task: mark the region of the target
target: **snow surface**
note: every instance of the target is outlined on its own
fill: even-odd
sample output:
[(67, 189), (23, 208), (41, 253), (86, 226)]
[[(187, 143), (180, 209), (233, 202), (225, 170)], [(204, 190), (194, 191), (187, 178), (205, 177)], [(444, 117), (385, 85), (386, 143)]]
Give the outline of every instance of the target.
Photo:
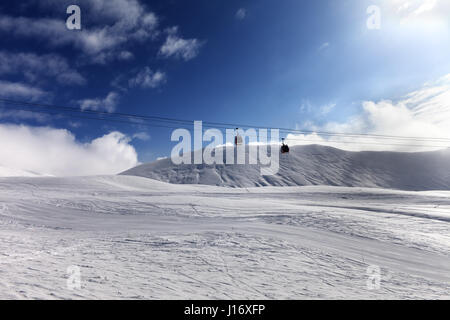
[[(0, 178), (0, 298), (51, 299), (81, 298), (222, 299), (378, 299), (401, 298), (450, 299), (450, 191), (428, 191), (420, 192), (379, 189), (319, 186), (247, 188), (231, 188), (197, 185), (174, 185), (150, 179), (123, 175), (80, 178)], [(381, 282), (378, 291), (367, 288), (367, 268), (372, 265), (381, 267)], [(70, 290), (66, 283), (70, 266), (79, 266), (81, 273), (81, 289)]]
[[(174, 165), (170, 158), (139, 166), (122, 173), (123, 175), (142, 176), (166, 182), (180, 184), (199, 184), (236, 187), (324, 185), (358, 187), (376, 187), (393, 189), (418, 191), (423, 190), (450, 190), (450, 149), (440, 151), (411, 153), (397, 152), (351, 152), (324, 146), (315, 145), (293, 146), (289, 154), (280, 155), (280, 169), (278, 174), (273, 176), (261, 176), (259, 165)], [(247, 158), (249, 152), (247, 147)]]
[(45, 176), (40, 174), (29, 171), (22, 170), (20, 169), (10, 168), (2, 166), (0, 166), (0, 177), (32, 177)]

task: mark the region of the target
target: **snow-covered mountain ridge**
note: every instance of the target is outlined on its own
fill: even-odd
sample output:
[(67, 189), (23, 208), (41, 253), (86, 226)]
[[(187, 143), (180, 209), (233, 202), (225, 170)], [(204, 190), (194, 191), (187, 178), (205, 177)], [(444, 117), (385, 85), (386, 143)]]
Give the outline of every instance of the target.
[(280, 155), (280, 168), (278, 174), (271, 176), (261, 176), (259, 165), (207, 165), (203, 164), (181, 165), (175, 165), (170, 158), (164, 159), (151, 163), (143, 164), (122, 173), (122, 175), (128, 175), (145, 177), (176, 184), (199, 184), (234, 187), (277, 186), (289, 186), (322, 185), (356, 187), (376, 187), (406, 190), (450, 190), (450, 149), (430, 152), (418, 152), (414, 153), (369, 151), (363, 152), (353, 152), (317, 145), (294, 146), (288, 155)]

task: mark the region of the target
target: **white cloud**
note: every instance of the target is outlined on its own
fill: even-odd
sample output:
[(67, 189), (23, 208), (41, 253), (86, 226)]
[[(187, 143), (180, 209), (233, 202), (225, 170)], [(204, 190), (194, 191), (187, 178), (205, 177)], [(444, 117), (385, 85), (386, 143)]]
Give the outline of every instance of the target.
[(125, 41), (120, 37), (116, 37), (109, 33), (106, 27), (94, 30), (84, 30), (75, 32), (71, 32), (66, 29), (64, 20), (48, 19), (34, 19), (22, 17), (12, 17), (4, 15), (0, 17), (0, 31), (7, 32), (19, 36), (45, 38), (51, 46), (58, 46), (70, 44), (82, 50), (87, 54), (92, 55), (97, 54), (104, 50), (111, 49)]
[(300, 112), (309, 113), (313, 111), (313, 107), (310, 101), (306, 99), (304, 99), (301, 104), (300, 107)]
[(417, 16), (421, 14), (426, 12), (433, 11), (438, 3), (438, 0), (394, 0), (394, 2), (397, 7), (397, 11), (400, 13), (405, 14), (410, 17)]
[(448, 25), (448, 14), (450, 14), (450, 2), (447, 0), (384, 0), (384, 4), (387, 11), (395, 14), (403, 24), (426, 22), (426, 24), (434, 24), (438, 23), (442, 25)]
[(132, 54), (130, 51), (123, 51), (121, 52), (120, 52), (118, 57), (120, 61), (121, 60), (130, 60), (134, 58), (133, 52)]
[(417, 16), (423, 13), (431, 11), (435, 8), (438, 2), (437, 0), (424, 0), (419, 6), (418, 8), (413, 11), (413, 15)]
[[(77, 2), (83, 8), (82, 13), (82, 30), (74, 32), (67, 30), (64, 19), (15, 17), (0, 15), (0, 31), (22, 37), (46, 39), (49, 45), (56, 46), (71, 45), (80, 50), (94, 63), (105, 63), (111, 60), (124, 57), (123, 47), (132, 42), (143, 42), (149, 39), (155, 39), (158, 33), (158, 18), (154, 13), (149, 11), (136, 0), (81, 0)], [(56, 8), (66, 8), (73, 1), (45, 0), (38, 3), (47, 10), (56, 10)]]
[(16, 121), (29, 120), (36, 121), (42, 123), (49, 121), (52, 118), (47, 114), (30, 111), (24, 110), (5, 110), (7, 109), (3, 110), (0, 109), (0, 119), (7, 119)]
[(428, 83), (418, 90), (411, 93), (406, 96), (403, 102), (413, 113), (415, 118), (430, 122), (441, 124), (448, 124), (450, 127), (450, 74), (433, 83)]
[(138, 132), (140, 133), (136, 133), (133, 135), (133, 139), (138, 139), (143, 141), (147, 141), (151, 138), (149, 134), (145, 132)]
[(238, 9), (238, 10), (235, 15), (236, 19), (241, 20), (245, 19), (245, 18), (247, 14), (247, 12), (245, 8), (242, 8)]
[(318, 50), (321, 51), (322, 51), (329, 47), (330, 45), (330, 43), (328, 42), (326, 42), (324, 43), (320, 46)]
[(128, 81), (125, 74), (119, 74), (119, 75), (112, 79), (112, 80), (110, 83), (111, 86), (121, 91), (122, 92), (128, 92), (129, 80)]
[(70, 127), (75, 128), (80, 128), (83, 124), (79, 121), (69, 121), (68, 124)]
[(17, 98), (28, 99), (34, 101), (47, 96), (48, 93), (38, 88), (34, 87), (28, 85), (23, 83), (13, 82), (4, 81), (0, 80), (0, 96), (4, 98)]
[(77, 141), (72, 133), (66, 130), (46, 127), (35, 127), (0, 124), (0, 166), (14, 169), (58, 176), (69, 176), (115, 174), (131, 168), (138, 164), (137, 154), (133, 146), (129, 145), (130, 139), (120, 132), (113, 132), (86, 143), (81, 143)]
[(336, 107), (336, 103), (330, 103), (325, 105), (324, 105), (320, 107), (319, 111), (322, 116), (324, 116), (328, 114)]
[(90, 110), (99, 111), (114, 112), (119, 102), (119, 95), (115, 92), (110, 92), (105, 98), (101, 98), (89, 99), (80, 100), (79, 103), (82, 110)]
[(129, 80), (129, 86), (132, 87), (136, 87), (138, 86), (144, 88), (155, 88), (159, 86), (165, 82), (166, 81), (166, 77), (165, 73), (158, 71), (154, 72), (148, 67), (146, 67), (140, 71), (135, 77)]
[(300, 112), (308, 114), (308, 116), (315, 118), (318, 118), (323, 117), (330, 113), (335, 108), (337, 104), (335, 103), (330, 103), (332, 102), (323, 105), (317, 106), (313, 105), (308, 99), (304, 99), (301, 104), (300, 107)]
[(178, 36), (178, 27), (173, 27), (166, 30), (168, 35), (165, 42), (159, 50), (159, 54), (165, 58), (172, 57), (183, 59), (186, 61), (190, 60), (196, 57), (199, 53), (202, 43), (197, 39), (184, 39)]
[[(288, 135), (287, 140), (289, 144), (294, 145), (315, 143), (337, 147), (343, 149), (359, 151), (360, 150), (385, 150), (408, 151), (418, 151), (440, 149), (450, 146), (450, 74), (434, 82), (425, 84), (422, 88), (407, 95), (399, 101), (395, 102), (384, 100), (378, 102), (368, 101), (362, 103), (362, 113), (343, 123), (330, 122), (320, 127), (310, 123), (307, 128), (314, 132), (327, 132), (351, 134), (368, 134), (372, 136), (357, 137), (320, 135), (316, 133), (300, 135)], [(412, 138), (423, 138), (427, 140), (413, 139), (397, 139), (393, 138), (383, 139), (372, 135), (379, 135)], [(448, 139), (443, 141), (438, 139)]]
[(66, 59), (54, 54), (38, 55), (30, 53), (17, 53), (0, 51), (0, 75), (23, 74), (28, 81), (37, 82), (41, 82), (42, 78), (49, 77), (56, 79), (57, 82), (64, 85), (82, 85), (86, 83), (85, 78), (75, 70), (70, 67)]

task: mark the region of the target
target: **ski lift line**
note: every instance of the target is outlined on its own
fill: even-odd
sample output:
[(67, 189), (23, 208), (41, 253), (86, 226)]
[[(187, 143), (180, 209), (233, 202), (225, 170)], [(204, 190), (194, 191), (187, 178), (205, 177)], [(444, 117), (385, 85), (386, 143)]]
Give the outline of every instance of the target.
[[(92, 120), (97, 120), (113, 122), (118, 123), (129, 124), (141, 126), (152, 127), (161, 127), (165, 128), (176, 129), (180, 128), (179, 124), (171, 126), (165, 125), (159, 125), (147, 122), (140, 122), (123, 120), (111, 118), (99, 117), (92, 117), (82, 116), (64, 113), (55, 112), (44, 110), (40, 110), (32, 109), (25, 107), (15, 107), (11, 109), (22, 111), (25, 111), (44, 114), (69, 118)], [(192, 127), (193, 123), (187, 122), (185, 126), (181, 129), (185, 129), (194, 130), (186, 127)], [(205, 125), (203, 127), (209, 128), (208, 127), (212, 128), (214, 127)], [(154, 121), (153, 119), (148, 121)]]
[[(321, 132), (285, 128), (259, 127), (255, 127), (248, 125), (238, 125), (234, 124), (204, 121), (202, 126), (209, 127), (219, 127), (223, 128), (236, 127), (246, 128), (267, 129), (277, 129), (281, 132), (297, 133), (302, 134), (311, 134), (315, 133), (318, 135), (344, 137), (369, 137), (378, 139), (391, 139), (406, 140), (423, 141), (446, 142), (450, 142), (450, 139), (444, 138), (408, 137), (400, 136), (381, 135), (373, 134), (359, 134), (343, 133)], [(192, 125), (194, 121), (154, 116), (150, 116), (113, 112), (107, 112), (96, 110), (81, 110), (78, 108), (63, 106), (59, 106), (47, 104), (24, 102), (0, 98), (0, 102), (12, 105), (18, 105), (42, 108), (49, 108), (68, 111), (66, 112), (84, 113), (100, 115), (111, 117), (117, 116), (119, 117), (134, 118), (149, 121), (149, 120), (173, 123), (179, 123), (188, 125)]]
[[(21, 102), (5, 99), (0, 99), (0, 101), (7, 103), (16, 104), (23, 104), (33, 106), (64, 109), (68, 111), (71, 111), (79, 113), (88, 113), (105, 115), (110, 116), (115, 116), (113, 115), (122, 116), (143, 119), (150, 119), (164, 121), (169, 122), (186, 123), (190, 124), (193, 122), (190, 120), (186, 120), (167, 118), (151, 116), (144, 116), (132, 114), (118, 113), (112, 113), (95, 110), (81, 110), (77, 108), (69, 107), (57, 106), (53, 105), (32, 103), (25, 102)], [(287, 132), (296, 132), (300, 133), (307, 134), (315, 133), (320, 135), (337, 136), (347, 136), (351, 137), (362, 136), (366, 136), (384, 138), (391, 138), (400, 139), (430, 141), (430, 140), (435, 141), (441, 140), (446, 141), (450, 141), (450, 139), (440, 138), (425, 138), (413, 137), (391, 136), (382, 135), (364, 134), (351, 134), (341, 133), (319, 132), (291, 129), (281, 128), (280, 131)], [(211, 124), (215, 126), (224, 126), (228, 127), (230, 126), (234, 126), (234, 124), (227, 124), (212, 122), (204, 122), (204, 124)], [(243, 127), (251, 127), (249, 126), (240, 125)], [(276, 128), (266, 128), (269, 129), (278, 129)], [(261, 129), (264, 127), (256, 127)]]
[[(70, 118), (88, 120), (96, 120), (110, 122), (126, 124), (131, 124), (148, 127), (159, 127), (172, 129), (176, 129), (181, 128), (178, 126), (168, 126), (155, 124), (145, 123), (140, 123), (129, 121), (114, 119), (103, 118), (89, 117), (84, 116), (70, 115)], [(35, 111), (33, 110), (32, 112), (51, 115), (58, 116), (66, 117), (69, 115), (65, 114), (58, 113), (47, 111)], [(15, 110), (26, 111), (30, 111), (30, 109), (20, 108), (15, 108)]]
[[(83, 119), (97, 120), (101, 120), (121, 123), (148, 126), (157, 126), (153, 124), (149, 125), (148, 121), (154, 121), (161, 122), (156, 120), (147, 120), (147, 122), (138, 121), (126, 120), (128, 118), (122, 118), (125, 120), (115, 118), (111, 117), (105, 117), (97, 118), (82, 116), (83, 117), (69, 113), (65, 112), (74, 112), (78, 114), (84, 114), (85, 112), (80, 110), (72, 111), (62, 110), (57, 112), (53, 112), (46, 110), (38, 110), (31, 108), (27, 106), (23, 106), (18, 105), (10, 108), (12, 109), (37, 113), (41, 113), (59, 116), (69, 117)], [(180, 124), (178, 122), (175, 126), (162, 126), (160, 127), (174, 128), (172, 129), (180, 128)], [(192, 126), (194, 123), (186, 123), (187, 126)], [(1, 110), (1, 105), (0, 108)]]
[[(25, 107), (15, 107), (11, 109), (22, 111), (26, 111), (31, 112), (51, 115), (55, 116), (59, 116), (67, 118), (83, 119), (90, 120), (97, 120), (113, 122), (117, 123), (130, 124), (141, 126), (152, 127), (161, 127), (173, 129), (177, 129), (180, 128), (179, 124), (175, 126), (159, 125), (147, 122), (140, 122), (123, 120), (111, 118), (99, 117), (92, 117), (82, 116), (64, 113), (54, 112), (49, 111), (45, 110), (40, 110), (32, 109)], [(186, 123), (186, 127), (192, 127), (194, 123)], [(209, 126), (202, 126), (207, 128)], [(153, 119), (148, 121), (154, 121)], [(183, 127), (181, 127), (187, 129), (189, 128)], [(209, 127), (213, 128), (212, 126)]]
[[(1, 102), (12, 104), (20, 104), (38, 107), (52, 108), (65, 109), (63, 110), (79, 113), (85, 113), (105, 115), (109, 117), (113, 116), (117, 116), (131, 118), (137, 118), (143, 120), (155, 120), (160, 121), (182, 123), (191, 124), (192, 120), (185, 120), (152, 116), (145, 116), (133, 114), (111, 112), (113, 113), (95, 110), (81, 110), (77, 108), (34, 103), (22, 102), (5, 99), (0, 99)], [(320, 132), (300, 130), (295, 129), (279, 128), (278, 130), (285, 132), (293, 132), (305, 134), (310, 134), (315, 133), (319, 135), (332, 136), (355, 137), (363, 136), (364, 137), (374, 137), (386, 139), (391, 139), (425, 141), (438, 141), (445, 142), (450, 141), (450, 139), (442, 138), (409, 137), (399, 136), (393, 136), (369, 134), (356, 134), (342, 133)], [(229, 124), (213, 122), (202, 122), (205, 124), (214, 125), (214, 127), (218, 126), (225, 127), (235, 126), (235, 124)], [(255, 127), (258, 129), (276, 129), (278, 128), (273, 128)], [(241, 127), (252, 127), (247, 125), (241, 125)]]
[[(277, 130), (286, 133), (290, 133), (294, 132), (304, 134), (310, 134), (315, 133), (319, 135), (328, 136), (351, 137), (359, 138), (362, 137), (371, 137), (379, 139), (386, 139), (423, 141), (446, 142), (450, 142), (450, 139), (440, 138), (423, 138), (413, 137), (393, 136), (362, 134), (352, 134), (340, 133), (320, 132), (308, 131), (282, 128)], [(130, 114), (114, 113), (92, 110), (81, 110), (77, 108), (67, 107), (63, 107), (48, 105), (41, 105), (45, 108), (56, 108), (61, 109), (67, 112), (86, 113), (100, 115), (104, 115), (109, 117), (116, 116), (130, 118), (135, 118), (148, 121), (157, 121), (173, 123), (179, 123), (188, 125), (192, 125), (192, 120), (185, 120), (147, 116), (141, 116)], [(226, 124), (211, 122), (203, 122), (203, 127), (213, 127), (228, 128), (234, 124)], [(11, 101), (7, 102), (14, 105), (26, 105), (35, 107), (36, 106), (41, 107), (40, 104), (30, 103), (26, 103)], [(267, 128), (259, 127), (256, 129), (277, 129), (275, 128)], [(0, 100), (1, 101), (5, 102), (4, 98)], [(139, 124), (143, 122), (135, 122)]]
[[(442, 138), (415, 138), (396, 136), (383, 136), (381, 137), (376, 135), (352, 134), (347, 134), (327, 133), (312, 131), (304, 132), (303, 130), (302, 134), (310, 134), (314, 133), (318, 136), (322, 136), (350, 138), (361, 139), (368, 138), (379, 139), (396, 140), (400, 140), (424, 142), (432, 142), (443, 143), (450, 142), (450, 139)], [(287, 129), (278, 129), (279, 132), (287, 134), (291, 134), (293, 130)], [(210, 127), (214, 128), (217, 126), (206, 125), (203, 121), (203, 127)], [(267, 129), (278, 130), (275, 128), (265, 128), (261, 127), (255, 129)], [(296, 140), (296, 138), (290, 138), (287, 140)], [(225, 126), (224, 128), (228, 128), (231, 126)]]
[(73, 107), (62, 106), (46, 104), (25, 102), (11, 100), (5, 99), (0, 98), (0, 102), (16, 105), (23, 105), (35, 107), (41, 107), (55, 109), (60, 109), (72, 112), (81, 113), (86, 113), (103, 115), (108, 116), (117, 116), (131, 118), (135, 118), (143, 120), (158, 120), (163, 121), (178, 122), (187, 123), (187, 122), (191, 123), (194, 121), (170, 118), (155, 116), (151, 116), (132, 114), (123, 113), (115, 112), (109, 112), (97, 110), (88, 110), (90, 109), (83, 110)]
[[(287, 141), (292, 141), (311, 142), (316, 144), (325, 143), (352, 144), (372, 145), (395, 146), (413, 147), (432, 148), (446, 148), (450, 147), (450, 146), (446, 145), (428, 145), (406, 144), (380, 143), (369, 142), (359, 141), (336, 141), (332, 140), (326, 141), (321, 141), (306, 139), (291, 138)], [(170, 126), (157, 124), (143, 123), (138, 123), (130, 121), (114, 119), (82, 116), (70, 115), (71, 118), (87, 120), (91, 120), (111, 122), (125, 124), (131, 124), (143, 126), (151, 128), (152, 127), (159, 127), (173, 129), (177, 129), (181, 127), (177, 126)], [(69, 115), (54, 112), (41, 110), (37, 111), (32, 110), (32, 112), (66, 117)], [(22, 108), (15, 108), (15, 110), (30, 111), (30, 109)], [(254, 135), (247, 135), (247, 137), (251, 137), (258, 138)], [(192, 122), (188, 125), (192, 126)], [(208, 125), (203, 127), (209, 127)]]
[[(352, 144), (358, 143), (365, 145), (380, 145), (397, 146), (412, 147), (435, 148), (446, 148), (449, 146), (439, 145), (429, 145), (409, 144), (379, 143), (360, 141), (340, 141), (331, 140), (321, 142), (324, 143)], [(104, 118), (98, 118), (82, 116), (78, 116), (70, 115), (70, 117), (78, 119), (95, 120), (119, 123), (126, 124), (130, 124), (139, 125), (147, 127), (160, 127), (165, 128), (176, 129), (180, 126), (173, 126), (163, 125), (144, 123), (138, 123), (131, 121), (120, 120), (116, 119)], [(62, 114), (48, 111), (44, 111), (32, 111), (34, 112), (66, 117), (68, 114)], [(316, 140), (294, 138), (290, 138), (289, 140), (305, 142), (322, 143)], [(20, 108), (16, 108), (14, 109), (25, 111), (30, 111), (30, 109)], [(251, 135), (246, 136), (251, 137), (257, 138), (257, 136)], [(189, 126), (192, 126), (192, 123), (188, 123)]]
[[(180, 127), (158, 125), (155, 124), (137, 123), (138, 122), (120, 120), (107, 118), (96, 118), (88, 117), (82, 116), (84, 117), (69, 115), (73, 118), (93, 120), (98, 120), (114, 122), (120, 123), (140, 125), (148, 127), (157, 127), (170, 128), (175, 129)], [(399, 144), (373, 143), (369, 142), (359, 141), (328, 141), (335, 143), (343, 143), (347, 144), (354, 143), (370, 144), (387, 145), (407, 146), (428, 147), (434, 147), (432, 148), (442, 147), (444, 148), (448, 146), (439, 146), (421, 145), (413, 144), (415, 145)], [(43, 113), (54, 115), (61, 115), (61, 114), (47, 111), (37, 111), (33, 110), (32, 112)], [(303, 139), (293, 138), (288, 139), (291, 140), (298, 141), (317, 142), (316, 140)], [(26, 109), (22, 108), (16, 108), (14, 109), (26, 111), (31, 111), (30, 109)], [(192, 122), (188, 122), (187, 125), (192, 126)], [(203, 127), (209, 127), (207, 124)], [(64, 116), (67, 116), (67, 114), (62, 114)], [(246, 135), (252, 137), (254, 135)]]
[[(109, 118), (116, 116), (125, 118), (130, 119), (135, 118), (140, 120), (144, 120), (148, 121), (149, 120), (165, 122), (177, 122), (184, 123), (188, 121), (181, 120), (177, 121), (173, 120), (168, 120), (154, 118), (142, 119), (136, 116), (123, 114), (114, 113), (92, 110), (82, 110), (78, 108), (65, 107), (57, 108), (60, 112), (69, 112), (81, 114), (90, 114), (106, 116), (111, 117)], [(11, 105), (16, 106), (23, 106), (30, 107), (29, 111), (36, 112), (34, 108), (36, 107), (40, 108), (57, 109), (50, 106), (44, 105), (46, 106), (35, 106), (37, 105), (26, 103), (28, 104), (16, 103), (10, 103)], [(137, 121), (134, 123), (143, 123)], [(0, 102), (4, 102), (1, 100), (0, 98)]]
[[(370, 145), (391, 146), (413, 147), (428, 148), (450, 148), (450, 145), (429, 145), (409, 144), (405, 144), (383, 143), (370, 142), (358, 141), (334, 141), (336, 140), (321, 141), (306, 139), (288, 139), (288, 141), (313, 142), (311, 143), (316, 144), (335, 144), (333, 143), (342, 144), (353, 144)], [(251, 136), (246, 136), (249, 137)]]
[[(450, 147), (445, 145), (428, 145), (406, 144), (380, 143), (367, 142), (363, 141), (336, 141), (332, 140), (326, 141), (321, 141), (306, 139), (301, 139), (291, 138), (290, 141), (312, 142), (317, 144), (324, 143), (352, 144), (374, 145), (395, 146), (413, 147), (434, 148), (445, 148)], [(81, 116), (75, 116), (71, 115), (72, 118), (79, 119), (112, 122), (126, 124), (130, 124), (139, 125), (147, 127), (159, 127), (173, 129), (178, 129), (180, 126), (170, 126), (154, 124), (144, 123), (138, 123), (129, 121), (113, 119), (104, 118), (100, 118)], [(48, 111), (35, 111), (33, 112), (54, 115), (61, 115), (64, 117), (68, 115), (62, 114)], [(21, 108), (16, 108), (16, 110), (29, 111), (29, 109)], [(251, 135), (246, 135), (249, 137), (253, 137), (257, 138), (257, 136)]]
[[(350, 133), (337, 133), (305, 130), (291, 129), (285, 128), (261, 127), (245, 125), (241, 125), (240, 128), (268, 129), (277, 130), (284, 133), (303, 134), (315, 134), (325, 136), (351, 137), (366, 137), (380, 139), (410, 140), (421, 141), (449, 142), (450, 142), (450, 139), (446, 138), (418, 137), (393, 136), (387, 135), (370, 134)], [(202, 122), (218, 126), (225, 126), (225, 128), (229, 128), (233, 126), (233, 124), (222, 124), (211, 122)]]

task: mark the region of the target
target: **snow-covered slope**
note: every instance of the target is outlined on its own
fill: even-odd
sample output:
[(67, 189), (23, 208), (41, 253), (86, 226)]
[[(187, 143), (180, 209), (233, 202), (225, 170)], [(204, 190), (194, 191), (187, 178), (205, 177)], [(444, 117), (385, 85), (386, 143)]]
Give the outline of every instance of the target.
[(0, 177), (35, 177), (42, 176), (42, 175), (29, 171), (5, 167), (0, 165)]
[[(197, 185), (176, 185), (134, 176), (106, 176), (101, 177), (43, 178), (0, 178), (0, 299), (83, 299), (87, 298), (110, 299), (369, 299), (450, 299), (450, 191), (429, 191), (423, 192), (320, 186), (297, 187), (231, 188)], [(371, 287), (370, 279), (375, 273), (379, 275), (380, 287)], [(78, 270), (80, 287), (73, 287), (73, 270)]]
[(235, 187), (270, 186), (293, 186), (316, 185), (369, 187), (377, 187), (406, 190), (450, 190), (450, 149), (440, 151), (412, 153), (392, 152), (351, 152), (318, 145), (292, 147), (289, 155), (280, 155), (280, 169), (278, 174), (274, 176), (261, 176), (259, 165), (174, 165), (170, 159), (165, 159), (136, 167), (121, 174), (146, 177), (166, 182), (180, 184), (200, 184)]

